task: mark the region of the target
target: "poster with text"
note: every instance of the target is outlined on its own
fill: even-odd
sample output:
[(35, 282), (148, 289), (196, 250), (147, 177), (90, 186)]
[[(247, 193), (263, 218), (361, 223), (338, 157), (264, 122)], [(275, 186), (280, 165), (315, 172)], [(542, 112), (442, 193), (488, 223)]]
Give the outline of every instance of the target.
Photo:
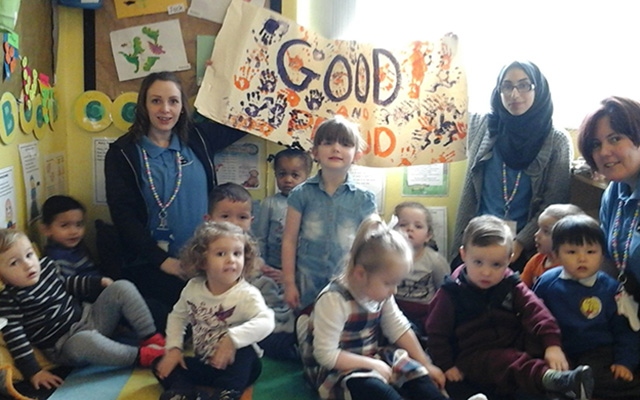
[(19, 145), (19, 151), (23, 174), (23, 178), (26, 191), (26, 205), (28, 212), (28, 219), (30, 223), (40, 217), (40, 206), (43, 202), (42, 197), (42, 183), (38, 144), (37, 142), (32, 142)]
[(131, 17), (159, 13), (165, 13), (172, 14), (183, 11), (187, 9), (187, 0), (114, 0), (114, 2), (117, 18), (121, 19)]
[(357, 122), (368, 147), (360, 164), (372, 167), (387, 167), (450, 162), (465, 159), (464, 146), (468, 120), (466, 77), (460, 61), (457, 35), (448, 34), (441, 37), (404, 43), (396, 48), (383, 48), (355, 41), (330, 40), (276, 13), (240, 0), (233, 0), (229, 7), (212, 54), (213, 65), (207, 69), (195, 102), (198, 111), (209, 118), (274, 142), (286, 145), (297, 144), (308, 150), (311, 146), (313, 130), (325, 119), (341, 114)]
[(9, 167), (0, 169), (0, 228), (17, 229), (17, 217), (18, 213), (16, 201), (15, 186), (13, 170), (13, 167)]
[(114, 138), (94, 138), (93, 145), (93, 160), (94, 192), (94, 203), (98, 205), (106, 205), (106, 191), (104, 169), (104, 160), (110, 144), (116, 139)]
[(66, 193), (65, 164), (65, 158), (64, 153), (47, 154), (44, 159), (45, 183), (45, 199), (46, 199), (54, 195), (61, 195)]
[(260, 176), (260, 165), (265, 162), (263, 142), (249, 141), (243, 138), (227, 147), (214, 155), (214, 159), (217, 179), (218, 183), (234, 182), (248, 189), (257, 189), (262, 188), (265, 180), (264, 176)]
[(188, 62), (179, 20), (175, 19), (156, 23), (152, 23), (113, 31), (110, 34), (112, 52), (119, 80), (124, 81), (144, 77), (151, 73), (165, 70), (172, 71), (178, 71), (190, 69), (190, 65)]

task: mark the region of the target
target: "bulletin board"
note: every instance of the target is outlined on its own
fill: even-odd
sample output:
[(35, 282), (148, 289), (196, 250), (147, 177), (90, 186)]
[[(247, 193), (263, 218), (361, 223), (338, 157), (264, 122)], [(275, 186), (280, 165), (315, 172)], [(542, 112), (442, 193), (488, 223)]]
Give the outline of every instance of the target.
[[(111, 50), (110, 35), (112, 31), (148, 24), (178, 19), (181, 28), (188, 61), (191, 65), (191, 69), (183, 71), (176, 72), (182, 83), (189, 97), (195, 96), (198, 89), (196, 75), (196, 41), (198, 35), (215, 35), (219, 32), (221, 25), (204, 19), (189, 16), (186, 11), (178, 14), (170, 15), (166, 13), (154, 14), (118, 19), (113, 1), (104, 1), (101, 8), (88, 12), (93, 13), (93, 48), (88, 50), (94, 52), (95, 65), (86, 65), (92, 61), (85, 59), (85, 69), (93, 67), (92, 74), (88, 74), (95, 77), (95, 84), (92, 88), (85, 80), (85, 90), (94, 89), (102, 92), (112, 99), (125, 92), (138, 91), (142, 78), (120, 82)], [(275, 2), (266, 0), (266, 8)], [(85, 41), (87, 38), (87, 30), (85, 25)], [(87, 20), (87, 12), (84, 19)]]
[[(15, 29), (19, 36), (19, 55), (28, 57), (28, 65), (36, 70), (53, 78), (54, 63), (53, 58), (54, 51), (53, 42), (53, 13), (51, 0), (22, 0)], [(0, 85), (0, 93), (11, 92), (15, 97), (19, 97), (22, 86), (21, 68), (18, 64), (14, 72), (8, 80), (3, 79)], [(5, 56), (3, 51), (2, 55)]]

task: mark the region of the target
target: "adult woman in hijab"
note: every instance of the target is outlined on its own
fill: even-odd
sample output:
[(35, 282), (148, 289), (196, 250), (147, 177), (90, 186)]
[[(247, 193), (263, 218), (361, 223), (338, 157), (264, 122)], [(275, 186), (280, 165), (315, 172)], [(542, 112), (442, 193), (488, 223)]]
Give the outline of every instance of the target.
[(515, 61), (504, 66), (499, 75), (491, 99), (491, 113), (484, 115), (470, 115), (467, 149), (468, 165), (455, 227), (451, 266), (455, 269), (460, 263), (457, 257), (463, 230), (472, 218), (479, 215), (490, 214), (505, 219), (515, 234), (514, 253), (511, 261), (513, 269), (520, 271), (535, 249), (534, 234), (537, 229), (537, 217), (549, 205), (555, 203), (568, 203), (570, 194), (570, 163), (572, 156), (571, 141), (567, 133), (554, 128), (552, 122), (553, 106), (547, 81), (535, 64), (527, 61)]

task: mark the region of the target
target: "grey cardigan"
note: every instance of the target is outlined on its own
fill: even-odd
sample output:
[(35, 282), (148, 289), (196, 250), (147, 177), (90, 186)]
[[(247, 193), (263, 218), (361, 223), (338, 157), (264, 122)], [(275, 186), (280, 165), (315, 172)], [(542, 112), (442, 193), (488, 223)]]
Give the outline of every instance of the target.
[[(525, 250), (531, 250), (534, 246), (534, 234), (537, 229), (537, 219), (540, 214), (548, 205), (558, 203), (567, 203), (570, 198), (570, 163), (573, 156), (573, 150), (570, 137), (567, 132), (552, 128), (537, 156), (523, 172), (531, 178), (532, 194), (528, 215), (528, 221), (524, 228), (517, 233), (516, 239), (521, 242)], [(451, 259), (456, 258), (461, 243), (463, 230), (471, 219), (477, 215), (479, 208), (483, 184), (484, 169), (486, 161), (492, 157), (495, 138), (491, 138), (487, 127), (488, 115), (471, 114), (470, 118), (467, 143), (467, 155), (468, 161), (465, 179), (456, 219), (453, 244), (450, 254)]]

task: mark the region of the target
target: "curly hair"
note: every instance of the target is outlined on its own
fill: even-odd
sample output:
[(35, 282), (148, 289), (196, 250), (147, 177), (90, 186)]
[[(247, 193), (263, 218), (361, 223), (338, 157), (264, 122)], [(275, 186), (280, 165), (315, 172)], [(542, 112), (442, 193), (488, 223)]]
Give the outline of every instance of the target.
[(228, 222), (216, 222), (208, 221), (201, 224), (196, 230), (193, 236), (184, 246), (181, 251), (180, 258), (181, 263), (185, 271), (190, 278), (198, 275), (205, 276), (205, 269), (207, 261), (207, 253), (209, 245), (222, 237), (230, 237), (238, 239), (244, 243), (244, 260), (243, 277), (248, 278), (256, 271), (258, 262), (259, 254), (258, 248), (256, 243), (249, 234), (244, 232), (241, 228)]

